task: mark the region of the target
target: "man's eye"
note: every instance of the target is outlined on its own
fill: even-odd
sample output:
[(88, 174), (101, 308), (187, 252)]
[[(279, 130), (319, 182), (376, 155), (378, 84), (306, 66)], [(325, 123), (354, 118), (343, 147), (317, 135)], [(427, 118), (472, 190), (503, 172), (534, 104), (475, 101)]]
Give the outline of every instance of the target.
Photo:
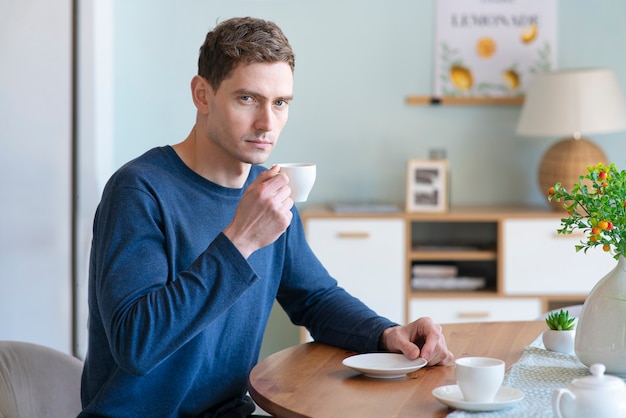
[(242, 96), (241, 95), (240, 100), (244, 102), (249, 102), (253, 100), (254, 99), (250, 96)]
[(286, 107), (289, 103), (285, 100), (277, 100), (276, 102), (275, 100), (275, 105), (281, 107)]

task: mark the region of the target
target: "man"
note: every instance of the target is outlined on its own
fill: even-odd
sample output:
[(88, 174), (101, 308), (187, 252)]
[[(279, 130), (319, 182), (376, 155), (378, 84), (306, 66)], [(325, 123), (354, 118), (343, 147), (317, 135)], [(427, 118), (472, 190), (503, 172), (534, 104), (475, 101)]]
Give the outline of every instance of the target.
[(258, 358), (263, 333), (274, 299), (278, 301), (295, 324), (306, 326), (316, 340), (363, 352), (383, 350), (403, 353), (410, 358), (424, 357), (431, 365), (448, 363), (452, 358), (439, 327), (426, 317), (403, 327), (377, 315), (338, 286), (307, 246), (301, 221), (291, 199), (287, 178), (275, 167), (263, 168), (286, 122), (293, 91), (294, 55), (286, 38), (275, 24), (258, 19), (240, 18), (224, 21), (208, 34), (200, 51), (198, 75), (191, 82), (192, 99), (197, 109), (196, 123), (187, 138), (177, 145), (154, 148), (116, 171), (106, 186), (95, 217), (89, 281), (89, 346), (82, 379), (83, 416), (132, 417), (242, 417), (252, 414), (255, 405), (245, 396), (247, 376)]

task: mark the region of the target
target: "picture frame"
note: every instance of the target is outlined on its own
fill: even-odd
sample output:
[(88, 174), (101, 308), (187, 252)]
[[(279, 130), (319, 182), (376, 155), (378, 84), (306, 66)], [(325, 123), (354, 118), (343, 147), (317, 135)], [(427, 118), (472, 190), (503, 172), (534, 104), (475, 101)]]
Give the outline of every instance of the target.
[(422, 160), (418, 159), (410, 159), (407, 165), (407, 179), (406, 212), (446, 212), (448, 209), (448, 161), (443, 159)]
[(433, 69), (434, 98), (441, 103), (485, 104), (514, 103), (520, 104), (536, 73), (551, 71), (557, 68), (558, 34), (558, 0), (493, 1), (475, 0), (436, 0)]

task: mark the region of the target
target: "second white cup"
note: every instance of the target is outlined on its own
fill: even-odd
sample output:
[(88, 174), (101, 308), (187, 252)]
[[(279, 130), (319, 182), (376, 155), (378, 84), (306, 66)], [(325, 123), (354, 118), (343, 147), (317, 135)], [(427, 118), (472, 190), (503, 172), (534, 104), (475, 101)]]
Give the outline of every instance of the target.
[(289, 178), (289, 186), (291, 189), (291, 197), (294, 202), (302, 202), (306, 201), (316, 179), (316, 165), (311, 163), (283, 163), (278, 165), (280, 168), (280, 172), (286, 174)]
[(466, 357), (455, 360), (455, 373), (458, 385), (463, 395), (464, 400), (468, 402), (480, 402), (485, 403), (493, 401), (503, 382), (505, 369), (505, 362), (499, 359), (484, 357)]

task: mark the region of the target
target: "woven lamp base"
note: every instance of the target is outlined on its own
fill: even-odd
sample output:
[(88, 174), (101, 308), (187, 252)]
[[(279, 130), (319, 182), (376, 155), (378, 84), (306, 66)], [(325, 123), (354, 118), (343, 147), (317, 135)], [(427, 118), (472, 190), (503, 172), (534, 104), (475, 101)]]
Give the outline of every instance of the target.
[[(560, 141), (547, 150), (542, 159), (539, 166), (538, 177), (539, 184), (542, 194), (547, 197), (549, 188), (554, 186), (558, 181), (569, 191), (572, 189), (573, 185), (579, 181), (579, 177), (587, 172), (587, 167), (601, 162), (607, 164), (607, 159), (602, 149), (590, 141), (584, 138), (576, 139), (572, 138), (568, 138)], [(563, 210), (563, 201), (559, 202), (553, 201), (550, 203), (554, 210)]]

